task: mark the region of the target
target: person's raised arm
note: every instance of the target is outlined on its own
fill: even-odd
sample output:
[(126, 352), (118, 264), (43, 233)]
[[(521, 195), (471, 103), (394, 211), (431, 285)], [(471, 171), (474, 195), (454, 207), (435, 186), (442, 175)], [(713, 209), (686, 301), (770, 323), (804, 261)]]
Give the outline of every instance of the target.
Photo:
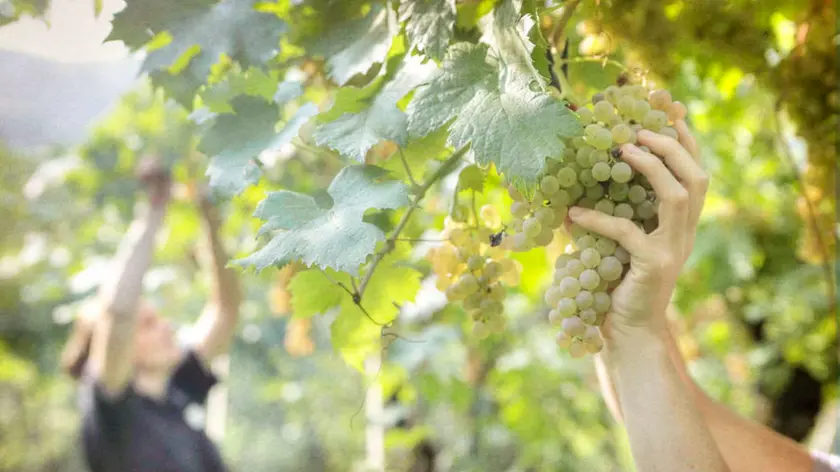
[[(624, 160), (649, 180), (659, 199), (659, 227), (649, 235), (628, 220), (581, 208), (574, 208), (568, 213), (573, 222), (589, 230), (615, 240), (631, 254), (630, 270), (612, 294), (612, 308), (601, 330), (605, 341), (605, 358), (614, 377), (618, 398), (636, 466), (642, 471), (689, 471), (722, 472), (730, 471), (702, 416), (669, 356), (664, 314), (675, 286), (677, 277), (687, 257), (686, 250), (691, 247), (696, 221), (695, 214), (699, 214), (708, 184), (707, 176), (685, 148), (675, 140), (641, 130), (638, 134), (640, 144), (646, 145), (664, 160), (631, 144), (621, 146)], [(685, 123), (679, 122), (676, 127), (684, 129)]]
[[(709, 397), (691, 378), (671, 332), (667, 330), (663, 332), (668, 355), (679, 377), (710, 430), (715, 441), (730, 469), (741, 472), (810, 472), (813, 467), (813, 460), (808, 452), (796, 443), (769, 428), (741, 416)], [(599, 380), (603, 394), (613, 414), (619, 422), (623, 421), (622, 410), (610, 367), (614, 362), (608, 358), (609, 353), (604, 353), (596, 359)], [(689, 152), (696, 161), (699, 157), (699, 151), (693, 138), (683, 123), (678, 129), (681, 143)], [(660, 149), (664, 141), (654, 136), (649, 136), (648, 146), (652, 149)], [(689, 214), (690, 218), (689, 225), (692, 232), (699, 218), (699, 207)], [(690, 254), (693, 237), (686, 241), (685, 258)]]
[(97, 296), (97, 303), (100, 311), (95, 321), (91, 341), (88, 365), (92, 375), (107, 395), (115, 397), (124, 391), (132, 375), (133, 343), (137, 309), (141, 298), (144, 276), (152, 260), (156, 235), (162, 224), (169, 195), (169, 175), (155, 164), (148, 161), (141, 164), (138, 174), (149, 196), (149, 203), (145, 213), (135, 219), (123, 240), (111, 265), (109, 273), (100, 287)]
[(205, 236), (201, 249), (200, 258), (205, 271), (209, 273), (211, 281), (211, 297), (204, 310), (198, 323), (199, 337), (195, 350), (204, 362), (209, 362), (217, 356), (226, 352), (230, 345), (239, 316), (239, 308), (242, 296), (240, 282), (237, 272), (227, 266), (228, 258), (219, 235), (221, 224), (217, 210), (207, 198), (202, 196), (199, 204)]

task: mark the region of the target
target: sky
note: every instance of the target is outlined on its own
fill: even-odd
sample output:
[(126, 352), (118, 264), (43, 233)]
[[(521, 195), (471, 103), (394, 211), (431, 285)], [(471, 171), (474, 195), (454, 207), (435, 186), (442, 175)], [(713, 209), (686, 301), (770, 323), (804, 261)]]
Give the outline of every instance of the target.
[(102, 0), (103, 8), (98, 18), (94, 16), (94, 0), (52, 0), (46, 15), (46, 21), (26, 17), (17, 22), (0, 28), (0, 48), (29, 54), (63, 63), (82, 63), (114, 61), (126, 58), (129, 53), (121, 42), (102, 43), (111, 30), (110, 23), (114, 13), (122, 9), (125, 4), (123, 0)]

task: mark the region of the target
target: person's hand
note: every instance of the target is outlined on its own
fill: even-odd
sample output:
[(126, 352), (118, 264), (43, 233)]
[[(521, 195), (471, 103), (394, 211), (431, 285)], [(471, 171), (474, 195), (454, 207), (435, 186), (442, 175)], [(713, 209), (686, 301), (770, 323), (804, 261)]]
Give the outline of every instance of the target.
[(196, 185), (193, 197), (203, 219), (206, 223), (212, 226), (218, 226), (220, 223), (220, 218), (218, 209), (213, 200), (211, 192), (206, 186), (193, 184)]
[(171, 178), (169, 173), (156, 159), (150, 158), (146, 158), (141, 161), (136, 170), (136, 175), (138, 179), (142, 184), (148, 196), (151, 206), (157, 208), (165, 206), (170, 199), (171, 191)]
[(638, 131), (638, 144), (647, 146), (652, 152), (645, 152), (635, 145), (626, 144), (621, 147), (623, 159), (633, 168), (647, 177), (659, 200), (659, 226), (649, 235), (628, 220), (581, 208), (570, 209), (569, 216), (573, 222), (589, 230), (615, 240), (631, 254), (630, 270), (612, 293), (612, 306), (602, 328), (606, 342), (640, 328), (664, 329), (666, 321), (664, 314), (675, 286), (677, 278), (692, 249), (697, 225), (708, 186), (708, 176), (700, 166), (697, 143), (681, 119), (675, 126), (679, 134), (679, 140), (648, 131)]

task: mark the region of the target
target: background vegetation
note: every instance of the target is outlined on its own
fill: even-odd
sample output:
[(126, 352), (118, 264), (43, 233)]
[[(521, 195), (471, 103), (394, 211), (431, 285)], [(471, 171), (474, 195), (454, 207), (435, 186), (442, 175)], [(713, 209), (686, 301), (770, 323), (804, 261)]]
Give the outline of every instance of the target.
[[(391, 24), (380, 67), (369, 57), (383, 41), (370, 33), (384, 2), (307, 1), (267, 3), (227, 0), (222, 5), (243, 9), (197, 31), (178, 30), (175, 19), (199, 17), (219, 4), (204, 2), (194, 10), (158, 8), (170, 17), (149, 18), (135, 1), (115, 21), (115, 36), (136, 49), (151, 41), (146, 77), (114, 107), (81, 147), (28, 153), (0, 149), (0, 401), (0, 471), (81, 471), (74, 435), (78, 426), (72, 385), (57, 372), (56, 358), (80, 301), (92, 293), (132, 216), (136, 193), (132, 173), (137, 160), (152, 153), (172, 164), (177, 194), (146, 290), (181, 321), (189, 321), (202, 306), (207, 287), (192, 256), (200, 225), (190, 198), (203, 181), (208, 158), (221, 155), (230, 143), (243, 159), (234, 179), (215, 173), (217, 190), (245, 190), (222, 201), (227, 244), (242, 258), (261, 247), (254, 210), (267, 191), (283, 188), (317, 196), (349, 161), (351, 153), (318, 139), (317, 125), (380, 103), (397, 62), (416, 43), (410, 29)], [(709, 393), (741, 412), (813, 447), (829, 451), (836, 431), (837, 342), (834, 245), (836, 234), (837, 43), (835, 3), (828, 1), (567, 0), (566, 5), (525, 1), (521, 13), (532, 15), (552, 57), (567, 100), (579, 103), (623, 74), (667, 88), (688, 106), (690, 121), (701, 142), (712, 183), (695, 249), (678, 289), (680, 344), (696, 379)], [(460, 308), (446, 306), (428, 276), (424, 238), (434, 239), (458, 191), (456, 171), (433, 188), (395, 248), (371, 280), (363, 305), (376, 320), (395, 320), (385, 328), (366, 319), (349, 297), (320, 274), (297, 264), (244, 274), (247, 298), (228, 370), (223, 452), (234, 470), (360, 471), (371, 452), (366, 449), (366, 429), (376, 422), (386, 427), (387, 470), (469, 470), (632, 470), (622, 430), (614, 426), (600, 397), (590, 360), (572, 360), (557, 350), (543, 320), (542, 291), (549, 275), (551, 248), (517, 256), (525, 268), (519, 287), (509, 295), (510, 330), (483, 343), (472, 340)], [(445, 132), (403, 142), (407, 162), (418, 179), (432, 173), (448, 154)], [(456, 40), (477, 41), (479, 20), (496, 1), (457, 1)], [(407, 178), (396, 144), (379, 136), (356, 157)], [(259, 109), (272, 109), (267, 128), (223, 122), (233, 109), (242, 117)], [(3, 22), (45, 10), (45, 4), (14, 1)], [(364, 407), (374, 376), (386, 401), (376, 418)], [(368, 212), (366, 220), (391, 232), (400, 211)], [(293, 132), (282, 147), (265, 145), (277, 120)], [(489, 177), (484, 200), (502, 205), (497, 177)], [(207, 31), (228, 49), (208, 51), (198, 47)], [(246, 144), (272, 148), (253, 166)], [(298, 93), (277, 94), (283, 80), (303, 83)], [(356, 60), (343, 70), (336, 64), (349, 47)], [(541, 74), (548, 78), (548, 61), (534, 55)], [(363, 367), (379, 354), (385, 361), (381, 369)], [(273, 97), (283, 107), (263, 108)], [(445, 1), (403, 3), (452, 5)], [(259, 29), (259, 41), (244, 33)]]

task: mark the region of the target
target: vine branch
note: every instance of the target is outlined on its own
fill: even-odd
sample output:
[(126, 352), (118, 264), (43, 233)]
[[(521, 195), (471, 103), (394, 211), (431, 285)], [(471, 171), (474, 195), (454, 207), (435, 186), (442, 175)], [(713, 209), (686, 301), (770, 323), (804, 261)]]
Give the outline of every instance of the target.
[(806, 219), (811, 228), (814, 233), (822, 262), (822, 266), (829, 293), (829, 312), (833, 313), (836, 307), (836, 288), (834, 280), (830, 254), (826, 243), (819, 228), (817, 212), (811, 200), (807, 194), (806, 187), (806, 183), (802, 174), (796, 164), (795, 159), (789, 145), (784, 139), (780, 115), (782, 110), (782, 100), (780, 99), (775, 104), (773, 117), (776, 130), (775, 137), (777, 144), (792, 170), (799, 184), (801, 195), (805, 202), (808, 215)]
[(455, 152), (445, 161), (440, 166), (423, 184), (419, 186), (415, 192), (415, 198), (411, 205), (402, 217), (382, 248), (376, 252), (369, 268), (353, 296), (354, 303), (360, 307), (363, 295), (376, 269), (384, 257), (394, 249), (395, 243), (399, 236), (428, 190), (442, 177), (449, 172), (454, 164), (463, 157), (468, 147), (465, 146)]

